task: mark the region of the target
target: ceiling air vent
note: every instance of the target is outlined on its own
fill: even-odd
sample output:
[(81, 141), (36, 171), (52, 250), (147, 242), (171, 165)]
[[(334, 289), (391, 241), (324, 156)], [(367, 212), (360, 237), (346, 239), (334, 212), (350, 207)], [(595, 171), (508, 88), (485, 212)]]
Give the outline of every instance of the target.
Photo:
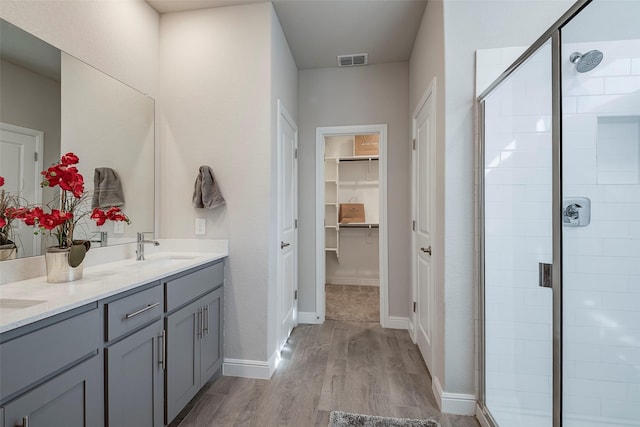
[(338, 60), (338, 66), (341, 67), (367, 65), (368, 61), (368, 56), (367, 52), (362, 54), (340, 55), (337, 56)]

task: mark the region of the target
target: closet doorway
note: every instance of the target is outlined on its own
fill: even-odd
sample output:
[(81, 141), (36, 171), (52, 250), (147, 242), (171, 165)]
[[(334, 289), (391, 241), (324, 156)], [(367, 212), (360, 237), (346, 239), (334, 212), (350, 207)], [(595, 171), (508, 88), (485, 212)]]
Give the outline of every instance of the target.
[(316, 289), (317, 313), (321, 323), (326, 319), (378, 322), (384, 327), (388, 322), (387, 244), (386, 159), (387, 125), (364, 125), (358, 126), (322, 127), (316, 129), (316, 218), (317, 266)]

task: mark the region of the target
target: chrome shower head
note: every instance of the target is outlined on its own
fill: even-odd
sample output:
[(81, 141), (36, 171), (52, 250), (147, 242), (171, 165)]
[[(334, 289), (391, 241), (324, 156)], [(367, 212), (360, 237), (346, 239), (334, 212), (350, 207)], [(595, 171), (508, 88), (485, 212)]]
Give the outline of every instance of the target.
[(603, 53), (598, 50), (592, 50), (584, 54), (577, 52), (572, 53), (569, 58), (570, 62), (576, 65), (576, 70), (580, 73), (584, 73), (592, 70), (600, 64), (603, 58)]

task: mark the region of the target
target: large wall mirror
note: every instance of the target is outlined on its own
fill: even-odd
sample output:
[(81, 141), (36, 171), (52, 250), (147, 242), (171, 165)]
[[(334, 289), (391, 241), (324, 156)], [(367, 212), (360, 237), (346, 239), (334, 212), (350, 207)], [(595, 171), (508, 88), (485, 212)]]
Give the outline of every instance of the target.
[[(90, 211), (92, 203), (99, 202), (97, 197), (91, 197), (95, 190), (114, 188), (124, 203), (121, 207), (131, 220), (131, 224), (108, 222), (99, 228), (88, 216), (77, 226), (73, 238), (93, 241), (92, 248), (135, 241), (136, 231), (154, 231), (154, 127), (154, 99), (130, 87), (85, 63), (63, 52), (6, 21), (0, 19), (0, 176), (5, 178), (4, 191), (8, 194), (18, 195), (24, 204), (55, 204), (56, 191), (40, 187), (41, 177), (40, 172), (58, 161), (63, 153), (74, 152), (79, 158), (78, 170), (84, 176), (85, 190), (90, 193), (83, 211)], [(12, 226), (18, 257), (42, 255), (51, 242), (45, 234), (34, 235), (34, 229), (14, 220)]]

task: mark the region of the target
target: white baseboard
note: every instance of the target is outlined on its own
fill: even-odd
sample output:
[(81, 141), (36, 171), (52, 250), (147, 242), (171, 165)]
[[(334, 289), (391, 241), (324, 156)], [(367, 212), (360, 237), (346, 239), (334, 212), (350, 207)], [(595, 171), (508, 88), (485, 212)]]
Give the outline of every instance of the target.
[(393, 329), (397, 329), (408, 330), (409, 328), (409, 319), (405, 317), (401, 317), (389, 316), (386, 321), (384, 327), (386, 328)]
[(414, 344), (416, 344), (416, 338), (414, 334), (414, 325), (411, 318), (409, 318), (408, 321), (408, 331), (411, 339)]
[(298, 323), (301, 324), (319, 324), (321, 323), (316, 313), (314, 312), (298, 312)]
[(439, 381), (438, 377), (433, 377), (432, 388), (437, 402), (440, 408), (441, 412), (448, 414), (471, 416), (475, 415), (477, 403), (475, 395), (458, 393), (448, 393), (443, 391)]
[(476, 405), (476, 409), (475, 416), (481, 426), (482, 427), (492, 427), (492, 423), (491, 425), (488, 420), (485, 416), (479, 405)]
[(263, 379), (270, 379), (276, 369), (279, 362), (279, 352), (275, 351), (268, 361), (261, 361), (225, 358), (223, 364), (223, 375), (246, 378)]
[(380, 283), (378, 278), (369, 278), (347, 277), (343, 277), (335, 276), (333, 277), (327, 277), (325, 280), (326, 284), (339, 285), (349, 285), (370, 286), (379, 287)]

